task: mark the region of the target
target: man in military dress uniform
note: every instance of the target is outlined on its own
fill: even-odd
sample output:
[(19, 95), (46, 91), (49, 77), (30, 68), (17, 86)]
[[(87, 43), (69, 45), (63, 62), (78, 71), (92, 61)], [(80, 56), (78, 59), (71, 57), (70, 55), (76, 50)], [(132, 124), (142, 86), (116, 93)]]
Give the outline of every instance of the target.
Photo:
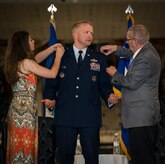
[(56, 79), (49, 79), (46, 85), (44, 100), (45, 105), (49, 108), (55, 107), (55, 123), (56, 143), (59, 150), (60, 160), (60, 164), (73, 164), (77, 138), (78, 134), (80, 134), (80, 141), (82, 149), (86, 164), (98, 164), (99, 144), (99, 133), (102, 122), (101, 105), (100, 95), (104, 99), (107, 105), (111, 106), (119, 101), (118, 100), (117, 96), (113, 94), (112, 87), (108, 76), (106, 72), (106, 60), (105, 56), (99, 53), (88, 48), (88, 46), (92, 43), (93, 39), (93, 27), (92, 23), (85, 21), (81, 21), (74, 24), (72, 28), (72, 35), (74, 40), (74, 44), (70, 47), (66, 49), (62, 59), (60, 68), (58, 76)]

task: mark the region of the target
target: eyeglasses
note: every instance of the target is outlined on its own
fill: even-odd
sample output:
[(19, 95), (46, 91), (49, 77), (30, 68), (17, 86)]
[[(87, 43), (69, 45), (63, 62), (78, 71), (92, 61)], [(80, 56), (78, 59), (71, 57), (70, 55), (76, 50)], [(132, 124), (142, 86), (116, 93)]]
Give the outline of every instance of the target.
[(128, 43), (130, 41), (136, 39), (134, 38), (129, 38), (131, 39), (126, 39), (126, 43)]

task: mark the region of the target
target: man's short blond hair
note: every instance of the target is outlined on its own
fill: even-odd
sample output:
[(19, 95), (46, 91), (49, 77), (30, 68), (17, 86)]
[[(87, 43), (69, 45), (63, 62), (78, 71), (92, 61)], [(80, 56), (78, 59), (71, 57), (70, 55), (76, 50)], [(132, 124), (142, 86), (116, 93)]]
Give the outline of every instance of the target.
[(92, 26), (93, 28), (93, 24), (89, 21), (88, 21), (80, 20), (82, 21), (78, 21), (73, 24), (72, 28), (72, 32), (74, 32), (76, 29), (80, 27), (80, 25), (84, 24), (88, 24)]

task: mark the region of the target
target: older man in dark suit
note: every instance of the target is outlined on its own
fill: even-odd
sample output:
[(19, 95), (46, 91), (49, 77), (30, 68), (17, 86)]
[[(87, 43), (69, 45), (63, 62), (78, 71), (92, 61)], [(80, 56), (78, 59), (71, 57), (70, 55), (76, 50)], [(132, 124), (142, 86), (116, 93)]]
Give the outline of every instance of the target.
[[(84, 156), (86, 164), (98, 164), (99, 142), (99, 132), (102, 121), (101, 107), (101, 103), (100, 96), (104, 99), (106, 103), (110, 105), (114, 104), (118, 102), (118, 98), (113, 93), (108, 74), (106, 72), (106, 60), (105, 56), (88, 48), (88, 46), (92, 43), (93, 37), (93, 25), (89, 22), (85, 21), (81, 21), (74, 24), (72, 29), (72, 33), (74, 41), (74, 45), (66, 49), (62, 59), (60, 68), (59, 73), (57, 79), (48, 81), (47, 86), (45, 92), (45, 104), (49, 109), (55, 105), (55, 116), (56, 138), (56, 143), (59, 150), (60, 160), (60, 164), (74, 164), (74, 157), (77, 138), (77, 135), (80, 134), (80, 141), (82, 148), (82, 152)], [(56, 100), (56, 105), (54, 100), (54, 99)]]
[(100, 51), (107, 55), (113, 52), (118, 56), (122, 56), (131, 59), (127, 74), (123, 75), (118, 72), (115, 67), (111, 66), (107, 69), (108, 74), (112, 76), (112, 83), (118, 85), (122, 87), (121, 110), (122, 123), (124, 128), (129, 128), (130, 151), (132, 159), (132, 164), (154, 164), (154, 151), (156, 131), (156, 125), (159, 120), (159, 112), (160, 108), (158, 96), (158, 87), (161, 67), (161, 63), (159, 55), (156, 50), (149, 41), (149, 33), (144, 25), (134, 25), (128, 29), (127, 36), (127, 42), (129, 46), (130, 50), (114, 45), (108, 45), (101, 47)]

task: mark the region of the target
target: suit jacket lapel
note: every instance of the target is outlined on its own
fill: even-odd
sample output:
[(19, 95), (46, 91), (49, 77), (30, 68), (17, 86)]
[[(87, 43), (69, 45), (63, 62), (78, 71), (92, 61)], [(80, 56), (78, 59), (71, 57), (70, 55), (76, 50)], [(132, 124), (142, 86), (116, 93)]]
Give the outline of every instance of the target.
[(133, 67), (131, 66), (133, 66), (135, 61), (142, 55), (143, 55), (143, 51), (152, 45), (151, 44), (150, 42), (148, 43), (142, 47), (140, 51), (139, 51), (137, 55), (133, 60), (129, 67), (128, 66), (129, 69)]

